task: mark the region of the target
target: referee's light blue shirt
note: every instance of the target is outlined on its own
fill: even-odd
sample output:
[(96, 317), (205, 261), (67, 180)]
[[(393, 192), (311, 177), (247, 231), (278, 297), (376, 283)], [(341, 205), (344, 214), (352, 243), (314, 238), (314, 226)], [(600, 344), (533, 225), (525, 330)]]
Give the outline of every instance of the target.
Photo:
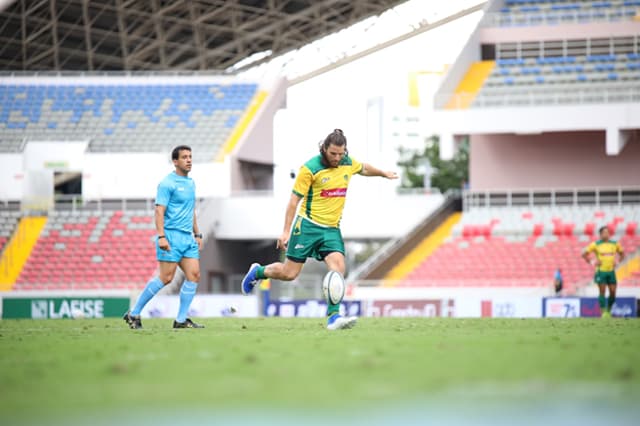
[(195, 204), (195, 183), (190, 177), (181, 176), (173, 172), (163, 179), (158, 185), (156, 201), (156, 205), (162, 205), (166, 207), (164, 218), (164, 228), (167, 230), (177, 230), (190, 233), (193, 232), (193, 219)]

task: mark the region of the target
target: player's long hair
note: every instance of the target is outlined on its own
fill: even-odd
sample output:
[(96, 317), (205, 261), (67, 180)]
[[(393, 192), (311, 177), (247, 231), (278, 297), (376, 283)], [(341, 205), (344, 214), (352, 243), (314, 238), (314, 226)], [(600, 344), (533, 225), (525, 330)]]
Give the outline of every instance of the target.
[(319, 151), (326, 160), (325, 154), (330, 145), (341, 146), (345, 146), (345, 156), (348, 156), (347, 141), (346, 137), (341, 129), (334, 129), (334, 131), (329, 134), (324, 140), (325, 141), (320, 142)]

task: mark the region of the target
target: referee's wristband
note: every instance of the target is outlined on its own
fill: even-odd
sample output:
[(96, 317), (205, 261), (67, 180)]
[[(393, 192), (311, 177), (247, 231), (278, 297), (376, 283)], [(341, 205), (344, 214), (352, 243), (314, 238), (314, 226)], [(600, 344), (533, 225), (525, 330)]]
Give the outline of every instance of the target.
[(200, 238), (201, 239), (203, 238), (203, 234), (201, 233), (196, 233), (198, 234), (194, 234), (195, 239), (196, 238)]
[(159, 239), (167, 238), (163, 235), (157, 237), (159, 241)]

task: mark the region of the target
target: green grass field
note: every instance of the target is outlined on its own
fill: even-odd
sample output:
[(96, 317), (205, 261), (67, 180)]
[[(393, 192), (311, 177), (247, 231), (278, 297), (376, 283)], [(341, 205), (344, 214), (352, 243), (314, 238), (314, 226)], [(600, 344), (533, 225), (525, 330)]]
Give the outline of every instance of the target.
[(5, 320), (0, 322), (0, 410), (4, 424), (70, 422), (74, 419), (115, 420), (122, 425), (135, 414), (148, 421), (154, 412), (168, 413), (165, 420), (183, 410), (249, 423), (258, 410), (280, 413), (295, 412), (325, 425), (332, 412), (370, 413), (387, 407), (417, 416), (426, 406), (443, 417), (466, 407), (513, 406), (527, 409), (539, 403), (548, 406), (565, 400), (570, 406), (587, 407), (595, 400), (612, 414), (622, 413), (617, 424), (640, 414), (640, 322), (636, 320), (572, 319), (568, 320), (432, 319), (362, 319), (354, 330), (327, 332), (321, 319), (204, 319), (205, 330), (171, 330), (171, 320), (145, 320), (145, 330), (129, 330), (121, 320)]

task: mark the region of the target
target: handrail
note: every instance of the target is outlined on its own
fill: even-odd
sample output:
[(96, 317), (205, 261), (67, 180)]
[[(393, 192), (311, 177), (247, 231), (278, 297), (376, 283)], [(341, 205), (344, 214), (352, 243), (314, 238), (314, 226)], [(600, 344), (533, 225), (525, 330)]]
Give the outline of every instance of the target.
[(609, 187), (595, 188), (591, 187), (555, 188), (505, 189), (465, 190), (462, 195), (463, 211), (467, 211), (472, 207), (503, 207), (526, 206), (530, 207), (537, 206), (566, 206), (614, 204), (619, 206), (633, 204), (640, 204), (640, 187), (630, 186), (621, 186), (617, 187)]
[(387, 242), (361, 264), (352, 271), (349, 272), (348, 277), (349, 280), (358, 280), (363, 276), (371, 272), (373, 266), (381, 259), (385, 258), (397, 248), (401, 246), (407, 241), (411, 239), (418, 228), (427, 220), (436, 216), (449, 207), (451, 203), (455, 201), (456, 196), (460, 196), (460, 190), (450, 190), (444, 193), (445, 198), (440, 206), (426, 217), (409, 232), (403, 236), (391, 239)]
[[(549, 92), (542, 92), (538, 90), (528, 90), (523, 93), (516, 93), (492, 94), (484, 97), (482, 89), (477, 93), (451, 93), (439, 94), (435, 96), (435, 105), (447, 105), (452, 109), (467, 109), (477, 107), (513, 107), (514, 103), (519, 106), (578, 105), (580, 104), (607, 103), (636, 102), (640, 99), (640, 85), (626, 85), (620, 88), (600, 87), (596, 85), (588, 89), (577, 89), (564, 93), (559, 91)], [(515, 85), (505, 87), (516, 89), (521, 89), (525, 87)], [(540, 85), (541, 89), (548, 88), (544, 85)]]

